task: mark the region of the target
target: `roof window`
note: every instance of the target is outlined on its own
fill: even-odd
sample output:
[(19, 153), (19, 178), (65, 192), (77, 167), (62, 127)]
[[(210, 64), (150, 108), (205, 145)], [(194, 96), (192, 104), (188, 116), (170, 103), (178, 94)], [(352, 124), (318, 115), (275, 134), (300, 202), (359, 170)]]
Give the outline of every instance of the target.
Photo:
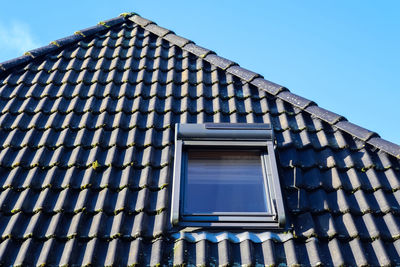
[(192, 226), (256, 227), (269, 228), (277, 228), (283, 225), (285, 221), (284, 210), (273, 145), (273, 133), (269, 124), (221, 123), (208, 123), (204, 124), (177, 124), (175, 136), (175, 150), (171, 218), (171, 222), (175, 225)]

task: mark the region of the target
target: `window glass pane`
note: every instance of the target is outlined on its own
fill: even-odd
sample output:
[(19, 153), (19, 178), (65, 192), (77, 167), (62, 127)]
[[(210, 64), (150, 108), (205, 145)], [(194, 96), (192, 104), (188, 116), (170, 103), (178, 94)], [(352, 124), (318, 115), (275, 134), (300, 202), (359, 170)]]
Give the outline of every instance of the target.
[(185, 187), (184, 214), (202, 213), (223, 212), (268, 212), (267, 208), (263, 175), (261, 161), (261, 156), (259, 151), (245, 151), (223, 150), (212, 151), (206, 150), (189, 150), (188, 154), (187, 175), (185, 183)]

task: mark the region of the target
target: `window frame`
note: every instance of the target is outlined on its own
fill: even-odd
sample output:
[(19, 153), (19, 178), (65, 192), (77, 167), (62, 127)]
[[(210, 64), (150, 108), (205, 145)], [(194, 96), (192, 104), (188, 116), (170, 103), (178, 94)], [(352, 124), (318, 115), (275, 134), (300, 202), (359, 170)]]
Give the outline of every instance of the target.
[[(266, 163), (266, 152), (260, 150), (260, 148), (251, 146), (247, 147), (240, 147), (240, 149), (235, 147), (218, 144), (214, 144), (205, 148), (202, 146), (188, 146), (183, 148), (182, 157), (182, 183), (181, 188), (182, 190), (180, 195), (181, 199), (180, 212), (182, 218), (186, 221), (210, 221), (206, 218), (216, 218), (221, 216), (225, 218), (225, 220), (230, 221), (232, 217), (255, 216), (254, 221), (262, 221), (259, 216), (269, 216), (271, 212), (241, 212), (236, 211), (224, 212), (211, 212), (207, 213), (197, 212), (189, 213), (189, 215), (185, 213), (185, 208), (188, 200), (186, 194), (188, 179), (188, 174), (187, 174), (189, 163), (188, 154), (193, 151), (197, 152), (200, 151), (204, 152), (208, 151), (212, 152), (229, 151), (235, 152), (239, 151), (250, 152), (258, 152), (260, 166), (262, 174), (262, 181), (264, 188), (263, 193), (263, 197), (266, 203), (266, 209), (270, 211), (274, 208), (271, 202), (269, 191), (269, 185), (264, 167)], [(254, 220), (250, 218), (250, 222)]]
[[(253, 123), (255, 124), (239, 123), (207, 123), (203, 124), (175, 124), (175, 150), (172, 191), (171, 218), (172, 225), (202, 227), (229, 227), (252, 228), (281, 228), (285, 223), (285, 215), (282, 196), (274, 151), (274, 139), (272, 130), (269, 124)], [(267, 200), (268, 206), (267, 212), (220, 212), (183, 214), (184, 188), (187, 179), (185, 171), (188, 163), (187, 154), (191, 149), (197, 149), (215, 151), (224, 148), (235, 151), (255, 150), (260, 152), (260, 161), (263, 174), (263, 180), (265, 188), (265, 192), (264, 196)]]

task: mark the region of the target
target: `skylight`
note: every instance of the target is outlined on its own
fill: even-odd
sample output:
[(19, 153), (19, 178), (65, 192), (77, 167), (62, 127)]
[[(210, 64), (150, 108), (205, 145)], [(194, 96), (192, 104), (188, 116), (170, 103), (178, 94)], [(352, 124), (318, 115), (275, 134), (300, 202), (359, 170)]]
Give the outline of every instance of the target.
[(176, 138), (171, 221), (174, 225), (194, 226), (219, 226), (262, 227), (275, 228), (281, 226), (285, 220), (282, 199), (273, 146), (273, 135), (269, 124), (176, 124)]

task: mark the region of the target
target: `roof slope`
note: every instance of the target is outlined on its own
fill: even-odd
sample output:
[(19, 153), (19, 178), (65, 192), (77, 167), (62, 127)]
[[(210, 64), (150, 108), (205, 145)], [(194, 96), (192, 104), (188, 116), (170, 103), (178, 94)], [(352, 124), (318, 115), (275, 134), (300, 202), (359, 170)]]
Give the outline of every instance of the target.
[[(354, 265), (381, 265), (400, 264), (400, 147), (381, 139), (377, 134), (348, 122), (341, 116), (321, 108), (313, 102), (290, 93), (287, 89), (263, 79), (260, 75), (247, 70), (135, 14), (124, 15), (54, 42), (48, 46), (31, 51), (23, 57), (0, 64), (0, 261), (5, 265), (40, 264), (71, 265), (172, 265), (187, 264), (204, 265), (253, 264)], [(288, 220), (285, 231), (244, 231), (208, 232), (204, 229), (172, 231), (169, 221), (169, 205), (174, 132), (173, 125), (177, 122), (263, 122), (272, 124), (276, 134), (278, 164)]]

